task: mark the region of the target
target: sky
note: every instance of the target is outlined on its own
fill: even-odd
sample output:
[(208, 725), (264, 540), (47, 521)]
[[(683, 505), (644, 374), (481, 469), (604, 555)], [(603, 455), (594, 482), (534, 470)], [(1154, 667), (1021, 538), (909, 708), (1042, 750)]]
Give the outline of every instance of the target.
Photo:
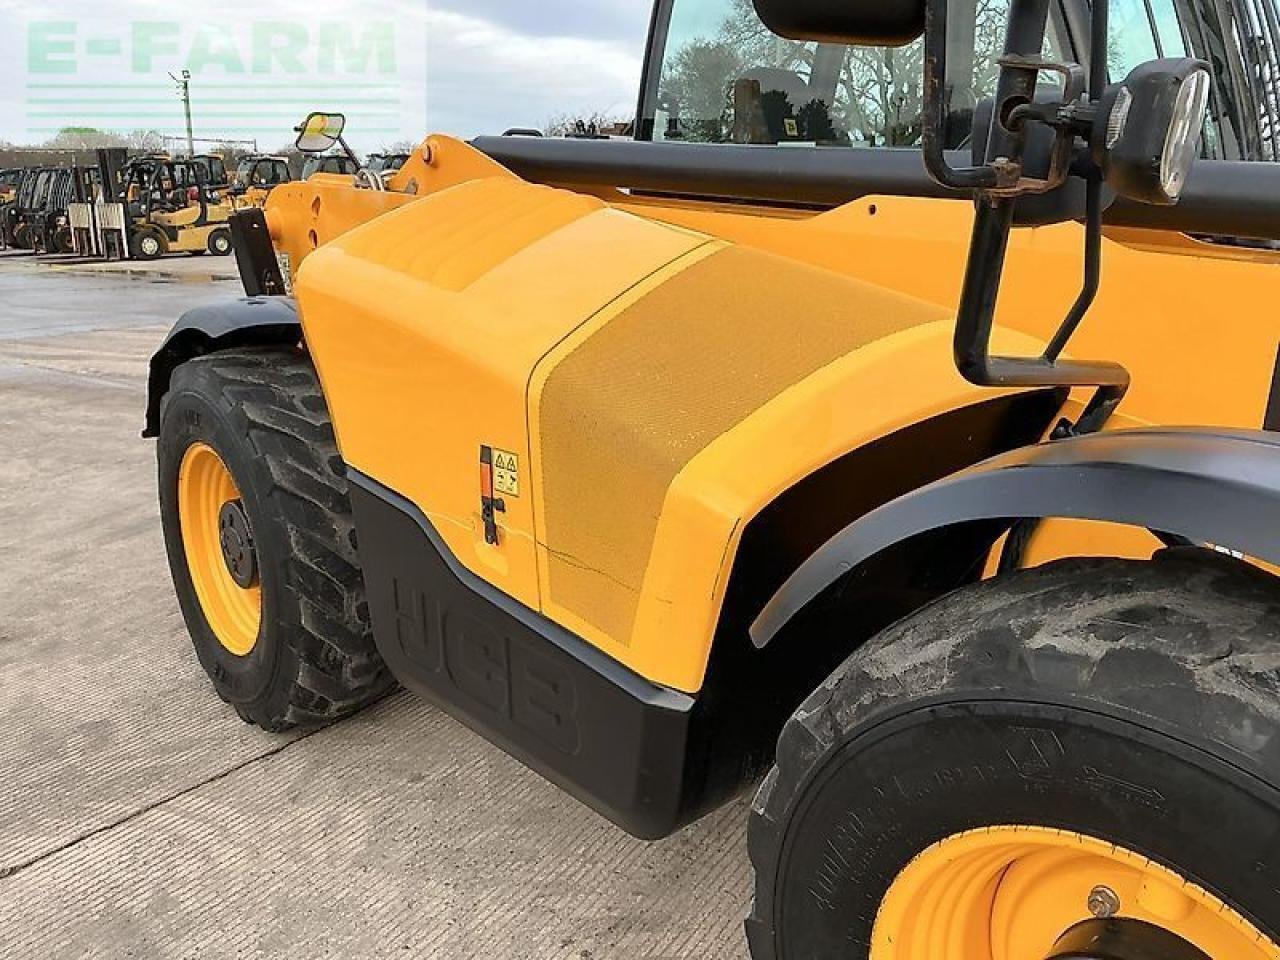
[(22, 143), (44, 140), (65, 125), (124, 131), (149, 128), (180, 136), (184, 127), (181, 101), (171, 77), (189, 68), (193, 126), (196, 137), (256, 139), (264, 151), (292, 140), (291, 127), (312, 107), (346, 112), (350, 142), (365, 151), (401, 140), (418, 141), (428, 131), (467, 137), (517, 127), (542, 127), (553, 115), (601, 112), (629, 119), (634, 109), (650, 10), (647, 0), (223, 0), (198, 6), (151, 0), (0, 0), (0, 140)]

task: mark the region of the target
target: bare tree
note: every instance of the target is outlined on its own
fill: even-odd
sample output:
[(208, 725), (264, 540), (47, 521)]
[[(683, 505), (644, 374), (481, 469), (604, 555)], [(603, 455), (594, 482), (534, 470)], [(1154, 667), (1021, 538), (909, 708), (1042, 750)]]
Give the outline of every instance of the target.
[(92, 150), (103, 147), (126, 147), (137, 152), (162, 152), (164, 148), (164, 139), (158, 131), (139, 129), (126, 133), (89, 127), (66, 127), (38, 146), (48, 149), (73, 150)]
[(740, 48), (727, 41), (695, 40), (681, 47), (667, 64), (663, 80), (663, 92), (669, 101), (668, 109), (682, 119), (681, 134), (685, 139), (702, 142), (720, 142), (727, 139), (732, 113), (731, 86), (746, 66)]
[(605, 110), (592, 110), (577, 112), (556, 114), (546, 120), (541, 131), (547, 137), (586, 136), (605, 135), (629, 121), (627, 119)]

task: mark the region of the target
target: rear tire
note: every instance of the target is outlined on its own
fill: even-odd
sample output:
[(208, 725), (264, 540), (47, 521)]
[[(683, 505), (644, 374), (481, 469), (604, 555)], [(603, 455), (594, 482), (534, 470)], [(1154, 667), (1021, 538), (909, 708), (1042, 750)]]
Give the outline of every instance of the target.
[[(189, 360), (175, 370), (162, 406), (158, 446), (160, 507), (170, 567), (179, 603), (199, 659), (220, 697), (235, 707), (243, 719), (271, 731), (338, 720), (383, 695), (394, 685), (374, 645), (343, 466), (316, 373), (306, 355), (297, 348), (229, 351)], [(226, 622), (203, 608), (187, 553), (190, 532), (184, 537), (178, 475), (192, 448), (212, 448), (234, 481), (252, 538), (261, 600), (260, 624), (244, 645), (230, 643), (211, 624)]]
[[(883, 957), (910, 956), (905, 928), (876, 931), (877, 918), (907, 867), (954, 839), (1006, 827), (1039, 828), (1102, 841), (1171, 869), (1235, 910), (1274, 942), (1280, 939), (1280, 665), (1280, 591), (1275, 578), (1233, 559), (1203, 550), (1171, 550), (1150, 561), (1068, 560), (979, 584), (944, 597), (887, 630), (851, 657), (793, 716), (780, 737), (776, 765), (756, 796), (748, 835), (757, 888), (747, 931), (755, 960), (869, 956), (874, 932)], [(1087, 920), (1088, 885), (1070, 894), (1068, 908)], [(936, 944), (962, 942), (962, 937), (934, 939), (934, 960), (953, 956)], [(1054, 931), (1036, 955), (1044, 956), (1060, 931)]]

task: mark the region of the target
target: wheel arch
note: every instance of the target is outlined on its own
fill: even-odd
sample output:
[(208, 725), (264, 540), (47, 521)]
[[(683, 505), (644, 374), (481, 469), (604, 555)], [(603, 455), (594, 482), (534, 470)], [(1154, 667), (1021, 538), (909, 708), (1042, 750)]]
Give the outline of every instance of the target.
[(253, 297), (195, 308), (183, 314), (150, 359), (145, 420), (143, 437), (154, 437), (158, 434), (161, 403), (169, 388), (172, 373), (183, 362), (211, 352), (247, 346), (285, 346), (299, 343), (303, 335), (295, 301), (285, 297)]
[[(984, 561), (999, 533), (970, 528), (944, 531), (935, 539), (918, 541), (887, 557), (852, 598), (868, 601), (855, 623), (816, 607), (787, 641), (762, 650), (752, 647), (747, 630), (765, 602), (800, 564), (853, 517), (862, 516), (910, 490), (981, 461), (993, 453), (1036, 443), (1049, 430), (1065, 399), (1064, 391), (1041, 390), (987, 397), (916, 422), (863, 445), (798, 480), (747, 521), (731, 561), (691, 729), (689, 754), (699, 760), (689, 769), (691, 805), (704, 813), (726, 800), (772, 764), (777, 737), (788, 716), (851, 653), (885, 627), (933, 599), (981, 576)], [(931, 562), (931, 555), (949, 558), (946, 563)], [(851, 596), (836, 598), (843, 607)]]
[(765, 647), (794, 619), (841, 580), (862, 578), (869, 566), (947, 534), (993, 539), (1019, 519), (1067, 519), (1101, 521), (1143, 528), (1229, 549), (1271, 564), (1280, 562), (1280, 436), (1259, 431), (1154, 428), (1103, 433), (1039, 444), (1005, 453), (895, 499), (844, 528), (802, 563), (771, 598), (749, 628), (756, 647)]

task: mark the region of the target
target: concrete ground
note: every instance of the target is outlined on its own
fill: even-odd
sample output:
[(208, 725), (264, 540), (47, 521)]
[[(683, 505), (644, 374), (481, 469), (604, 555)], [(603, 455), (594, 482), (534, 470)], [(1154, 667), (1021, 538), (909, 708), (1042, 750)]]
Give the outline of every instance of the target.
[(36, 256), (28, 251), (7, 249), (0, 251), (0, 263), (14, 267), (21, 265), (61, 274), (121, 276), (179, 282), (209, 283), (237, 279), (239, 275), (234, 258), (208, 255), (172, 254), (153, 261), (125, 260), (106, 260), (65, 255)]
[(0, 257), (0, 666), (0, 958), (442, 957), (447, 958), (744, 958), (741, 924), (751, 885), (744, 847), (745, 800), (660, 844), (634, 841), (426, 703), (401, 693), (341, 725), (302, 735), (272, 736), (245, 725), (214, 696), (195, 660), (169, 584), (155, 502), (153, 444), (140, 439), (146, 360), (175, 316), (190, 305), (239, 294), (238, 284), (200, 275), (210, 257), (164, 262), (158, 273), (95, 272), (36, 264), (30, 257)]

